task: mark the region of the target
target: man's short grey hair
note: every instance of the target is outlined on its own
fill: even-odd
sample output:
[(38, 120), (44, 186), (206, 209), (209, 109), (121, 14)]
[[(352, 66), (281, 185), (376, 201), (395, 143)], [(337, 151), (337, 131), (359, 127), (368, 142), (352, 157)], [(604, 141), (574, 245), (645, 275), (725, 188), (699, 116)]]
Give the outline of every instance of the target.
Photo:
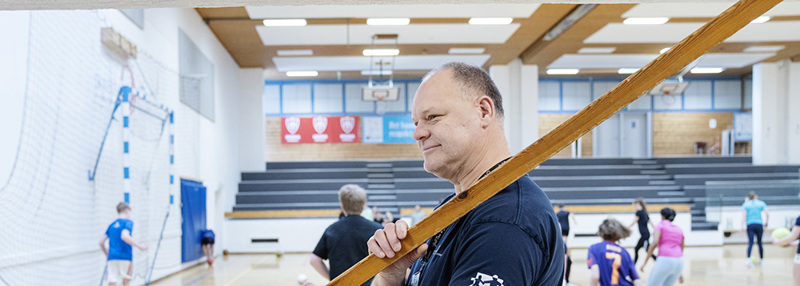
[(367, 198), (365, 190), (361, 187), (357, 185), (353, 184), (348, 184), (341, 187), (338, 193), (340, 202), (344, 211), (347, 215), (351, 215), (360, 214), (363, 210), (364, 206), (366, 203)]
[(482, 68), (461, 62), (450, 62), (428, 73), (423, 79), (424, 81), (437, 72), (451, 70), (453, 77), (459, 86), (463, 95), (469, 95), (473, 93), (490, 97), (494, 103), (495, 107), (495, 111), (501, 118), (504, 114), (502, 102), (502, 97), (497, 87), (487, 72), (482, 69)]

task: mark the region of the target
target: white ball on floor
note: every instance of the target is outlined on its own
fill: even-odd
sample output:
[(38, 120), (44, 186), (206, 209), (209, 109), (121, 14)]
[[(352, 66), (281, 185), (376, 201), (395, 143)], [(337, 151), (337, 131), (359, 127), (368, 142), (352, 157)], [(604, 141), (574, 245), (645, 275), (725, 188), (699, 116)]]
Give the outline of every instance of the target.
[(302, 284), (306, 282), (307, 281), (307, 277), (306, 275), (301, 273), (302, 274), (298, 274), (297, 279), (300, 284)]

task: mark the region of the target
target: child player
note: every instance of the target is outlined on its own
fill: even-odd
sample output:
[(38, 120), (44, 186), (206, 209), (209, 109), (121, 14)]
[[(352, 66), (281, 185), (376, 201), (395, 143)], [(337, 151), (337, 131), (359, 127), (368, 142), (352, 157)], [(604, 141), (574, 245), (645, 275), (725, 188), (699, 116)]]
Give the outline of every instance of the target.
[(641, 281), (635, 269), (635, 265), (629, 254), (624, 248), (617, 244), (618, 241), (630, 235), (630, 230), (623, 226), (619, 221), (610, 218), (603, 221), (598, 230), (598, 234), (604, 241), (593, 245), (589, 247), (587, 264), (591, 271), (591, 276), (590, 285), (594, 286), (598, 285), (605, 286), (638, 286), (642, 285)]
[[(109, 286), (113, 286), (117, 285), (121, 282), (125, 286), (129, 285), (131, 277), (132, 246), (136, 247), (143, 251), (147, 250), (146, 245), (138, 243), (132, 239), (132, 235), (133, 221), (130, 220), (131, 214), (131, 209), (128, 204), (122, 202), (117, 205), (118, 219), (111, 223), (106, 232), (100, 241), (100, 246), (108, 260), (107, 265)], [(104, 243), (109, 239), (109, 247), (107, 250)]]

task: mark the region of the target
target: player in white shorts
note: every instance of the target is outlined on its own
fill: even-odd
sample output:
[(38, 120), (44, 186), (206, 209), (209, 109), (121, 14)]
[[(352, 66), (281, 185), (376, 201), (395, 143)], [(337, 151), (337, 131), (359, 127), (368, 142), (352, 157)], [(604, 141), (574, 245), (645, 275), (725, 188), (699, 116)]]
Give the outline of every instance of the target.
[[(127, 286), (130, 282), (131, 278), (132, 245), (144, 251), (147, 249), (146, 245), (140, 244), (132, 239), (133, 221), (130, 220), (131, 214), (131, 210), (128, 204), (121, 202), (117, 206), (119, 218), (110, 224), (110, 225), (100, 241), (100, 245), (108, 260), (107, 266), (109, 286), (113, 286), (121, 284)], [(105, 240), (109, 240), (109, 248), (105, 249)]]

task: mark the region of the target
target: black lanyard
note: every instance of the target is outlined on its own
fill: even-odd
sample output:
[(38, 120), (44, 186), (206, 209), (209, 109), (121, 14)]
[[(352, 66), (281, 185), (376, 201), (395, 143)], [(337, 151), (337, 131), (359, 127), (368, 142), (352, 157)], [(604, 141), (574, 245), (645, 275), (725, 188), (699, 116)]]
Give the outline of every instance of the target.
[[(422, 258), (421, 263), (419, 270), (412, 274), (411, 278), (409, 282), (409, 286), (419, 286), (422, 276), (424, 270), (430, 259), (436, 251), (436, 249), (439, 245), (441, 239), (446, 229), (439, 232), (430, 239), (426, 253)], [(510, 159), (512, 157), (507, 157), (509, 158), (504, 159), (496, 164), (484, 173), (479, 179), (480, 180), (491, 172)]]

